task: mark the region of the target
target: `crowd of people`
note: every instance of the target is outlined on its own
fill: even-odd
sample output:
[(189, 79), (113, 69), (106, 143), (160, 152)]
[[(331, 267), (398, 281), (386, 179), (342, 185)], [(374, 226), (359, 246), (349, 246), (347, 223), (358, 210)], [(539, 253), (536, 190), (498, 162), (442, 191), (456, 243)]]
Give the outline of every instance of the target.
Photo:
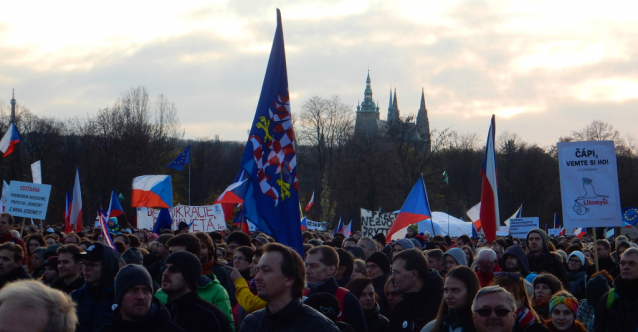
[(123, 229), (112, 219), (107, 226), (114, 246), (109, 245), (100, 229), (85, 229), (81, 232), (67, 234), (56, 228), (19, 227), (8, 212), (0, 215), (0, 330), (24, 331), (326, 331), (380, 332), (389, 331), (462, 332), (472, 331), (509, 332), (559, 331), (576, 332), (638, 331), (638, 247), (625, 235), (612, 240), (549, 236), (542, 229), (532, 229), (525, 238), (500, 237), (490, 243), (464, 235), (455, 238), (418, 232), (415, 224), (409, 227), (405, 238), (388, 242), (383, 234), (366, 237), (310, 231), (303, 232), (304, 252), (300, 253), (259, 232), (248, 234), (236, 229), (225, 232), (192, 232), (187, 224), (181, 222), (177, 231), (167, 230), (155, 235), (147, 230)]

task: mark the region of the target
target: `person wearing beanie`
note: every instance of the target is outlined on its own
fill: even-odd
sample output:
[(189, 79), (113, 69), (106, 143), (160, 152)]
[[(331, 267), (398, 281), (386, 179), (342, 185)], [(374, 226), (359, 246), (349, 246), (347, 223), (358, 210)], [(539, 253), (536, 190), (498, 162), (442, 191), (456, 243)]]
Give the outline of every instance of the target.
[(527, 254), (527, 258), (529, 266), (529, 272), (533, 272), (537, 274), (544, 272), (552, 274), (558, 278), (561, 282), (564, 290), (570, 291), (570, 283), (563, 263), (549, 251), (549, 238), (544, 230), (536, 227), (528, 232), (526, 240), (529, 250)]
[(119, 270), (119, 257), (116, 251), (110, 247), (102, 243), (96, 242), (87, 248), (86, 252), (79, 254), (82, 259), (85, 285), (71, 292), (70, 296), (77, 305), (77, 310), (78, 324), (75, 332), (84, 332), (95, 331), (100, 327), (110, 321), (113, 312), (112, 308), (115, 303), (114, 282), (115, 276)]
[(180, 234), (189, 233), (190, 228), (188, 224), (187, 223), (182, 221), (178, 225), (178, 229), (177, 234)]
[(98, 330), (100, 332), (147, 332), (155, 331), (160, 332), (175, 332), (184, 330), (171, 321), (171, 316), (167, 309), (158, 299), (153, 296), (153, 282), (151, 276), (145, 268), (139, 265), (132, 264), (123, 267), (118, 273), (115, 278), (115, 296), (117, 306), (110, 321)]
[(583, 324), (577, 320), (578, 303), (577, 299), (568, 292), (559, 292), (551, 298), (549, 303), (550, 313), (550, 318), (545, 321), (544, 324), (549, 330), (551, 332), (567, 331), (572, 332), (587, 332), (587, 331)]
[(414, 243), (409, 239), (403, 239), (397, 240), (393, 246), (392, 247), (392, 256), (393, 256), (402, 251), (415, 247)]
[(228, 332), (233, 331), (225, 314), (216, 306), (209, 302), (202, 300), (197, 293), (198, 284), (201, 276), (201, 264), (197, 256), (187, 251), (179, 251), (169, 255), (165, 263), (162, 278), (161, 291), (168, 295), (167, 307), (172, 317), (172, 321), (186, 331), (221, 331)]
[(447, 271), (450, 271), (453, 267), (458, 266), (467, 266), (467, 260), (465, 254), (462, 249), (458, 248), (452, 248), (447, 251), (442, 255), (445, 266)]
[(412, 224), (407, 227), (407, 232), (405, 237), (409, 239), (411, 238), (415, 238), (418, 234), (418, 225), (416, 224)]
[(122, 254), (121, 258), (127, 265), (129, 264), (142, 265), (143, 263), (143, 255), (141, 251), (137, 248), (133, 247), (130, 247)]
[(586, 290), (587, 294), (586, 298), (580, 301), (577, 314), (577, 318), (585, 327), (589, 331), (594, 331), (594, 326), (596, 311), (599, 305), (600, 301), (604, 294), (610, 290), (609, 283), (603, 274), (596, 274), (588, 281)]
[(370, 279), (372, 279), (374, 289), (379, 298), (378, 303), (380, 307), (381, 311), (385, 313), (388, 306), (387, 299), (384, 292), (385, 285), (390, 277), (390, 270), (391, 268), (390, 261), (387, 255), (382, 252), (375, 252), (370, 255), (366, 261), (366, 270)]
[(58, 256), (53, 256), (48, 258), (48, 259), (44, 261), (44, 272), (41, 278), (41, 282), (48, 286), (50, 286), (59, 278), (58, 267), (57, 268), (58, 262)]
[(155, 250), (155, 254), (158, 260), (147, 268), (153, 280), (159, 284), (161, 284), (161, 272), (163, 268), (165, 262), (170, 253), (168, 248), (167, 243), (174, 235), (170, 234), (163, 234), (158, 237), (156, 241), (158, 245), (157, 245)]
[(576, 297), (579, 301), (585, 298), (586, 294), (587, 277), (586, 270), (587, 270), (586, 261), (585, 257), (583, 253), (579, 251), (573, 251), (569, 256), (567, 260), (567, 271), (566, 271), (570, 284), (571, 293)]

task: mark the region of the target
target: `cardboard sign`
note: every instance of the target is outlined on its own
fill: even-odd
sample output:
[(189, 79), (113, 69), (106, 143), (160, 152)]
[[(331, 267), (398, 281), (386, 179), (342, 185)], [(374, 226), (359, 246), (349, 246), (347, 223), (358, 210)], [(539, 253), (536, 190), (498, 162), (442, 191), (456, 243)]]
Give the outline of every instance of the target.
[(307, 229), (311, 230), (326, 231), (327, 229), (327, 222), (319, 222), (313, 221), (306, 219)]
[(565, 228), (592, 227), (622, 227), (619, 187), (615, 149), (613, 141), (587, 141), (581, 142), (557, 143), (558, 153), (563, 217)]
[(9, 188), (9, 192), (5, 212), (12, 214), (13, 216), (38, 219), (45, 219), (46, 217), (49, 198), (51, 189), (51, 185), (45, 184), (38, 184), (26, 182), (11, 181)]
[(528, 218), (511, 218), (510, 223), (509, 230), (512, 237), (525, 238), (530, 230), (534, 229), (539, 227), (539, 217), (530, 217)]
[(361, 209), (361, 216), (362, 236), (372, 237), (377, 234), (382, 233), (386, 236), (394, 221), (396, 217), (397, 213), (379, 213), (379, 211), (372, 211), (364, 209)]
[[(179, 223), (184, 222), (190, 225), (191, 232), (199, 231), (208, 232), (219, 230), (226, 230), (226, 225), (223, 211), (220, 204), (204, 206), (193, 206), (179, 205), (170, 209), (170, 213), (173, 220), (172, 229), (176, 230)], [(138, 229), (147, 229), (152, 230), (159, 214), (159, 209), (137, 208), (137, 225)]]

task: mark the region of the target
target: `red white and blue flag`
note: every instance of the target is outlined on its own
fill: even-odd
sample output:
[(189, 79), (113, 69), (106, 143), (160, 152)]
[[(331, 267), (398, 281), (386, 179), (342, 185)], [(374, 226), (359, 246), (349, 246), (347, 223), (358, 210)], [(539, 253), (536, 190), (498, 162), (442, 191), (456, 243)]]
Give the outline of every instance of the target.
[(499, 212), (499, 204), (497, 190), (496, 162), (495, 145), (495, 117), (493, 114), (487, 138), (485, 155), (480, 174), (482, 177), (481, 204), (480, 214), (481, 226), (488, 242), (492, 241), (496, 239), (496, 232), (499, 228), (500, 219)]
[(111, 248), (115, 249), (112, 238), (111, 237), (108, 231), (106, 219), (107, 221), (108, 217), (107, 219), (107, 213), (101, 209), (98, 209), (98, 219), (104, 240), (105, 244), (109, 245)]
[(8, 130), (5, 134), (0, 141), (0, 150), (3, 154), (4, 157), (6, 157), (13, 152), (17, 143), (21, 141), (19, 133), (14, 123), (11, 123)]
[(387, 241), (390, 241), (393, 234), (402, 229), (410, 225), (432, 217), (432, 216), (425, 186), (421, 177), (417, 182), (413, 187), (395, 220), (388, 232), (387, 237)]
[(352, 219), (349, 224), (345, 228), (343, 232), (344, 236), (349, 237), (353, 236), (352, 235)]
[(586, 236), (586, 231), (581, 227), (580, 227), (576, 229), (573, 234), (577, 236), (578, 239), (582, 238), (585, 234)]
[(301, 220), (301, 229), (302, 231), (306, 231), (307, 229), (307, 219), (306, 217), (302, 217)]
[(307, 213), (312, 206), (314, 201), (314, 194), (315, 196), (314, 190), (311, 198), (305, 209), (305, 210)]
[(162, 208), (173, 208), (172, 195), (172, 188), (171, 177), (167, 175), (146, 175), (144, 176), (140, 176), (133, 179), (133, 189), (131, 205), (133, 207)]
[(333, 236), (338, 233), (342, 233), (342, 235), (345, 229), (345, 226), (343, 222), (342, 216), (341, 215), (338, 223), (336, 228), (335, 226), (335, 229), (333, 233)]
[(242, 206), (234, 221), (234, 224), (241, 228), (246, 234), (250, 234), (249, 226), (245, 216), (245, 208)]
[(107, 219), (109, 219), (113, 217), (117, 217), (124, 214), (123, 208), (122, 207), (114, 190), (112, 192), (109, 208), (107, 215)]
[(68, 215), (69, 220), (66, 231), (69, 233), (75, 229), (75, 232), (80, 232), (82, 229), (82, 207), (81, 190), (79, 174), (79, 169), (76, 168), (76, 173), (74, 185), (71, 197), (72, 197)]

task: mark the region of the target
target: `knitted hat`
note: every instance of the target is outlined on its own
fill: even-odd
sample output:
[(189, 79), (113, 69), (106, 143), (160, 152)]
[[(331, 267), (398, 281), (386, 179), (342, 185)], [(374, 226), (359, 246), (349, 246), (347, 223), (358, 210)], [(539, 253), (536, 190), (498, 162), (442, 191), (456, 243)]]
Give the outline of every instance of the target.
[(308, 243), (314, 246), (320, 246), (324, 244), (318, 239), (311, 239), (313, 240), (309, 240)]
[(142, 265), (143, 263), (143, 255), (141, 251), (138, 250), (140, 249), (133, 247), (131, 247), (128, 249), (122, 254), (121, 258), (128, 264), (133, 264)]
[(365, 259), (365, 253), (362, 247), (357, 245), (354, 245), (347, 248), (345, 249), (350, 253), (356, 258), (361, 259)]
[(530, 234), (533, 233), (537, 233), (541, 236), (543, 243), (544, 248), (546, 251), (549, 247), (549, 238), (546, 232), (543, 230), (539, 228), (536, 228), (529, 231), (526, 238), (526, 243), (528, 243)]
[(418, 233), (418, 225), (416, 224), (412, 224), (407, 227), (407, 228), (410, 232), (411, 231), (416, 234)]
[(163, 245), (166, 246), (166, 243), (175, 235), (169, 234), (162, 234), (157, 238), (157, 242), (158, 242)]
[(560, 304), (565, 304), (573, 313), (575, 317), (577, 315), (578, 307), (578, 301), (574, 298), (570, 296), (564, 296), (560, 295), (562, 296), (553, 296), (549, 302), (549, 312), (552, 312), (554, 307)]
[(467, 266), (467, 261), (465, 253), (461, 248), (452, 248), (443, 254), (443, 259), (444, 261), (446, 256), (450, 256), (454, 258), (457, 262), (458, 264), (463, 266)]
[(148, 287), (151, 292), (153, 291), (153, 284), (152, 279), (148, 271), (143, 266), (137, 265), (126, 265), (118, 272), (115, 278), (115, 295), (116, 303), (120, 306), (124, 295), (129, 289), (138, 285), (143, 285)]
[(44, 261), (44, 267), (50, 267), (56, 270), (57, 272), (58, 268), (58, 256), (53, 256), (51, 257), (50, 257)]
[(405, 239), (405, 238), (396, 241), (395, 245), (397, 244), (402, 246), (404, 250), (407, 249), (413, 248), (415, 247), (413, 242), (409, 239)]
[(586, 288), (586, 295), (587, 303), (595, 308), (599, 308), (598, 307), (599, 302), (605, 293), (607, 293), (610, 289), (607, 279), (602, 275), (597, 275), (592, 278), (588, 281)]
[(329, 293), (321, 292), (322, 293), (317, 293), (310, 296), (304, 301), (304, 304), (309, 306), (318, 311), (328, 318), (334, 322), (336, 322), (338, 316), (340, 316), (340, 305), (338, 299), (333, 295)]
[(576, 256), (580, 259), (581, 263), (581, 266), (585, 266), (585, 257), (583, 253), (579, 251), (574, 251), (569, 255), (569, 260), (572, 256)]
[(414, 247), (420, 250), (421, 248), (422, 247), (420, 241), (415, 238), (411, 238), (409, 239), (414, 245)]
[(193, 254), (189, 252), (185, 251), (179, 251), (181, 252), (176, 252), (169, 255), (165, 263), (166, 264), (171, 264), (177, 267), (182, 274), (190, 289), (193, 292), (197, 291), (198, 283), (200, 279), (202, 270), (201, 264), (198, 258)]
[(384, 275), (390, 272), (391, 263), (387, 255), (381, 252), (376, 252), (372, 254), (371, 254), (366, 261), (366, 263), (370, 262), (375, 264), (379, 266), (382, 270)]

